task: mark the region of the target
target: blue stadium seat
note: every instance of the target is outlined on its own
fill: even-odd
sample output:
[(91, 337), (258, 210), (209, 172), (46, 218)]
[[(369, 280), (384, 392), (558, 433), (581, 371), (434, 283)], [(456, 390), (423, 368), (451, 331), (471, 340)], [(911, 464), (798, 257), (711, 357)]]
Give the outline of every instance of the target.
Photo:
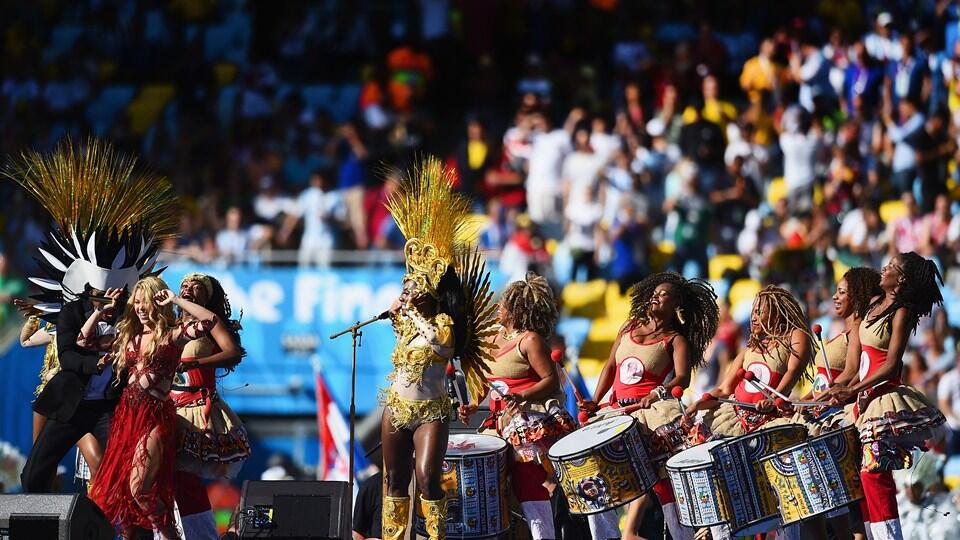
[(227, 85), (220, 89), (217, 106), (218, 117), (221, 125), (226, 126), (232, 124), (235, 107), (235, 103), (237, 92), (237, 85)]
[(88, 104), (85, 113), (87, 120), (91, 123), (93, 133), (98, 136), (106, 135), (109, 131), (117, 114), (129, 104), (135, 95), (135, 90), (133, 86), (126, 85), (106, 86), (97, 97)]
[(580, 349), (588, 334), (591, 326), (591, 319), (582, 317), (569, 317), (559, 320), (557, 327), (557, 331), (564, 339), (568, 348), (572, 347), (578, 350)]

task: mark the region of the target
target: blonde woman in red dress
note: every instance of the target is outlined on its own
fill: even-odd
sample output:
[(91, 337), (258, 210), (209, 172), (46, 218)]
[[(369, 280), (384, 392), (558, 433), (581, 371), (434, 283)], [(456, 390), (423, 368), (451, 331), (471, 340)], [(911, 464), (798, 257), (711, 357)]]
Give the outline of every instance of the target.
[[(112, 522), (119, 524), (124, 539), (135, 538), (137, 528), (154, 529), (164, 540), (178, 538), (174, 517), (173, 473), (176, 454), (176, 406), (169, 396), (170, 388), (180, 360), (183, 347), (190, 341), (210, 334), (224, 350), (232, 345), (229, 333), (212, 311), (176, 296), (162, 279), (152, 276), (139, 280), (132, 291), (131, 299), (119, 319), (116, 336), (96, 337), (97, 322), (114, 308), (123, 291), (111, 288), (107, 293), (115, 301), (101, 309), (95, 310), (83, 327), (78, 338), (78, 345), (87, 348), (109, 348), (113, 354), (103, 357), (112, 359), (114, 372), (120, 380), (126, 378), (126, 385), (114, 415), (110, 438), (98, 471), (92, 482), (91, 496)], [(173, 309), (174, 304), (191, 316), (191, 321), (179, 324)]]

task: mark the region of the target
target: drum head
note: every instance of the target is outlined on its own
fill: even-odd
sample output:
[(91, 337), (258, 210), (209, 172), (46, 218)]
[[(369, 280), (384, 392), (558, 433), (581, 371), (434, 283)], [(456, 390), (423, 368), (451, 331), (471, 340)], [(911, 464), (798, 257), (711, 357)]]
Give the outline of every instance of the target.
[(680, 470), (696, 468), (712, 463), (713, 459), (710, 450), (716, 446), (723, 443), (723, 440), (710, 441), (680, 452), (668, 459), (665, 466), (674, 470)]
[(449, 457), (467, 455), (472, 455), (492, 453), (499, 451), (506, 447), (507, 443), (503, 439), (494, 436), (478, 434), (450, 434), (448, 441), (447, 450), (445, 455)]
[(565, 456), (574, 455), (599, 446), (615, 438), (635, 424), (636, 420), (632, 416), (622, 415), (594, 422), (579, 429), (565, 436), (555, 443), (549, 450), (549, 456), (561, 458)]

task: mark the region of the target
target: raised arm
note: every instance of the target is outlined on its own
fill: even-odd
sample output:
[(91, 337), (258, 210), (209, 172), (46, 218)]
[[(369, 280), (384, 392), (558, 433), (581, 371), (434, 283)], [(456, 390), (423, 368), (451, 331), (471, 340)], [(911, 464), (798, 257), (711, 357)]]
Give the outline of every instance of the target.
[(423, 317), (415, 307), (407, 305), (402, 308), (404, 315), (410, 318), (420, 335), (429, 342), (436, 354), (444, 358), (451, 358), (453, 355), (453, 345), (454, 341), (453, 328), (453, 321), (448, 315), (441, 313), (435, 317), (436, 325), (432, 324)]
[(166, 289), (156, 294), (154, 300), (158, 306), (164, 306), (173, 303), (194, 319), (175, 328), (172, 337), (173, 341), (182, 346), (188, 341), (201, 337), (209, 333), (217, 323), (217, 317), (213, 312), (197, 304), (176, 295), (173, 291)]
[(199, 367), (226, 368), (231, 368), (239, 364), (246, 351), (235, 341), (233, 336), (226, 324), (215, 324), (209, 333), (221, 351), (207, 356), (183, 359), (178, 369), (182, 371)]
[(32, 316), (22, 325), (19, 340), (22, 347), (28, 348), (46, 345), (52, 340), (52, 336), (44, 330), (40, 328), (40, 321), (36, 316)]

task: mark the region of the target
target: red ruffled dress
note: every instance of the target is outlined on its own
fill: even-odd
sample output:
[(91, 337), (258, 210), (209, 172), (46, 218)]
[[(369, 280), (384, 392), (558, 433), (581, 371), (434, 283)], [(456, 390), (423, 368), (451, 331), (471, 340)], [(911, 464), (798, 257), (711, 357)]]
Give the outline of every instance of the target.
[[(174, 469), (176, 454), (176, 406), (166, 392), (176, 372), (184, 345), (191, 340), (207, 334), (216, 323), (216, 319), (207, 321), (193, 321), (177, 326), (147, 359), (140, 358), (141, 338), (136, 338), (126, 353), (126, 367), (128, 382), (115, 411), (111, 427), (111, 434), (97, 474), (93, 480), (90, 495), (110, 520), (123, 526), (135, 526), (150, 529), (174, 524)], [(147, 458), (145, 447), (146, 440), (155, 429), (160, 443), (160, 463), (152, 485), (138, 495), (131, 492), (131, 476), (135, 468), (145, 466)]]

